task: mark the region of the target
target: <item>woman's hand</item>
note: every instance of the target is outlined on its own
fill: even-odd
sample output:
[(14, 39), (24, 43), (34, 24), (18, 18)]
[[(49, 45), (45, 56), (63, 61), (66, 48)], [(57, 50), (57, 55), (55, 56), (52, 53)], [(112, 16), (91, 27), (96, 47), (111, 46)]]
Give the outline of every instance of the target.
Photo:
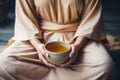
[(61, 67), (67, 67), (71, 65), (76, 59), (79, 48), (73, 44), (71, 44), (71, 49), (70, 56), (69, 54), (70, 60), (66, 63), (61, 65)]
[(39, 46), (37, 46), (37, 50), (39, 58), (44, 64), (50, 67), (51, 67), (55, 68), (56, 66), (49, 63), (48, 62), (46, 59), (46, 57), (50, 56), (46, 53), (48, 52), (45, 52), (44, 45), (45, 44), (39, 44)]
[(69, 54), (70, 60), (66, 63), (61, 65), (61, 67), (67, 67), (71, 65), (76, 59), (78, 52), (79, 51), (82, 46), (83, 48), (83, 44), (84, 46), (85, 44), (88, 39), (85, 37), (80, 36), (76, 38), (74, 43), (72, 44), (71, 45), (71, 49), (70, 56)]
[(36, 50), (37, 50), (39, 58), (43, 63), (44, 64), (50, 67), (56, 68), (54, 67), (56, 66), (49, 63), (48, 62), (46, 59), (47, 56), (49, 56), (45, 51), (44, 46), (45, 45), (41, 43), (39, 39), (35, 38), (33, 39), (32, 39), (29, 41)]

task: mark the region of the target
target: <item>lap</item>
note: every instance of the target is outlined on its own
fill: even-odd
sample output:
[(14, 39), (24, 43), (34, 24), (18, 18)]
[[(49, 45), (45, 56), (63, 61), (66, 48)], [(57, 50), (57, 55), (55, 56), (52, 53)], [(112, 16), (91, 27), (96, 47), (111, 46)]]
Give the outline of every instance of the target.
[[(90, 41), (92, 42), (88, 42), (86, 46), (81, 50), (79, 51), (77, 59), (75, 63), (76, 64), (91, 64), (91, 65), (95, 64), (97, 65), (101, 64), (105, 63), (104, 64), (112, 61), (111, 57), (110, 57), (108, 52), (102, 44), (98, 42)], [(5, 57), (12, 56), (16, 56), (32, 59), (36, 59), (36, 60), (38, 59), (38, 55), (34, 47), (27, 41), (15, 41), (14, 43), (5, 50), (1, 53), (3, 54), (0, 54), (0, 58), (1, 57), (7, 56)]]
[(101, 63), (105, 61), (112, 61), (112, 60), (108, 52), (104, 46), (104, 45), (99, 42), (96, 42), (92, 41), (94, 42), (89, 42), (83, 49), (81, 52), (82, 53), (77, 53), (82, 55), (79, 56), (81, 57), (83, 62), (85, 61), (85, 63), (91, 63), (92, 61), (93, 65), (95, 63), (101, 62)]
[[(12, 78), (14, 78), (19, 80), (20, 77), (20, 80), (32, 80), (35, 78), (38, 78), (35, 80), (39, 80), (39, 78), (41, 78), (45, 76), (49, 72), (49, 68), (46, 68), (46, 66), (42, 65), (40, 59), (39, 61), (38, 56), (36, 50), (31, 45), (28, 41), (15, 41), (15, 42), (3, 51), (0, 55), (0, 68), (1, 72), (0, 72), (0, 78), (4, 78), (2, 77), (5, 76), (6, 79), (8, 77), (9, 80), (11, 80), (11, 79)], [(4, 75), (2, 75), (1, 74), (2, 73), (4, 73)], [(25, 79), (27, 78), (29, 77), (29, 79)], [(43, 75), (40, 75), (41, 74)], [(15, 79), (13, 79), (12, 80), (13, 80)]]
[[(106, 72), (108, 76), (109, 74), (113, 64), (112, 60), (109, 55), (108, 53), (102, 44), (98, 42), (91, 42), (87, 43), (87, 45), (78, 53), (79, 55), (76, 62), (73, 64), (68, 68), (62, 68), (50, 69), (47, 67), (42, 66), (44, 65), (37, 64), (33, 64), (30, 62), (36, 63), (34, 62), (39, 62), (38, 57), (36, 50), (32, 47), (30, 43), (26, 41), (15, 41), (15, 42), (0, 54), (0, 65), (1, 65), (5, 68), (6, 68), (9, 73), (15, 76), (17, 75), (13, 73), (18, 72), (17, 76), (24, 73), (24, 77), (31, 77), (31, 79), (35, 77), (39, 77), (39, 78), (43, 77), (49, 73), (49, 70), (51, 74), (48, 75), (58, 78), (56, 77), (60, 77), (62, 78), (60, 79), (65, 80), (65, 77), (61, 77), (64, 76), (64, 75), (69, 76), (70, 80), (72, 80), (72, 77), (70, 77), (74, 74), (76, 76), (76, 80), (80, 79), (84, 79), (88, 77), (89, 79), (89, 77), (93, 78), (90, 80), (94, 80), (95, 76), (96, 78), (95, 74), (100, 75), (98, 76), (104, 75), (104, 72)], [(23, 60), (27, 60), (29, 62), (23, 62)], [(17, 56), (18, 59), (14, 59), (16, 58), (12, 56)], [(44, 75), (41, 76), (39, 76), (40, 73)], [(55, 73), (55, 72), (59, 74), (57, 76)], [(63, 72), (67, 74), (62, 75)], [(33, 73), (28, 74), (30, 73), (28, 72), (33, 72)], [(21, 60), (18, 60), (19, 59)], [(34, 72), (33, 71), (34, 69)], [(44, 74), (43, 73), (44, 71)]]
[(4, 50), (0, 55), (3, 56), (13, 56), (11, 55), (20, 56), (24, 56), (22, 57), (26, 56), (25, 57), (37, 58), (37, 53), (34, 47), (27, 41), (15, 41), (15, 42)]
[(101, 65), (110, 66), (110, 64), (113, 65), (114, 63), (111, 57), (108, 52), (104, 46), (104, 45), (99, 42), (91, 41), (92, 42), (88, 42), (86, 46), (81, 50), (78, 52), (78, 56), (76, 62), (73, 64), (77, 65), (81, 65), (86, 64), (84, 65), (94, 66)]

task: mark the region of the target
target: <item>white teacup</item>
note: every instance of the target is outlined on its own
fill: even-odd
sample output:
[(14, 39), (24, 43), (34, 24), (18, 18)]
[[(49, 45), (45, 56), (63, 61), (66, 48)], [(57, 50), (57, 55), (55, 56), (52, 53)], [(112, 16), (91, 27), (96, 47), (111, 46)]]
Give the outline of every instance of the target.
[(45, 47), (46, 52), (50, 55), (47, 57), (48, 62), (55, 65), (60, 65), (66, 62), (69, 58), (70, 48), (70, 44), (62, 42), (60, 42), (54, 41), (56, 42), (51, 42), (46, 44)]

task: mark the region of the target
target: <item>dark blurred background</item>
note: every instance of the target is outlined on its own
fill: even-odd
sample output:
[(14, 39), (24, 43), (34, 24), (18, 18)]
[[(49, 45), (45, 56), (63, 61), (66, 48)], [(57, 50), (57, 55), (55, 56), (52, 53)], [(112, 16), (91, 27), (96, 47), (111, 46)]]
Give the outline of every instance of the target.
[(120, 0), (102, 0), (103, 6), (103, 14), (105, 26), (108, 34), (111, 34), (116, 36), (120, 36)]
[(14, 31), (14, 27), (15, 15), (15, 0), (0, 0), (0, 48), (1, 48), (5, 47), (8, 40), (9, 39), (13, 36)]
[[(9, 39), (13, 36), (14, 30), (15, 13), (15, 0), (0, 0), (0, 48), (4, 48), (5, 47), (8, 40)], [(111, 36), (117, 37), (117, 41), (120, 41), (120, 0), (102, 0), (103, 8), (103, 16), (105, 25), (106, 33), (109, 35), (113, 35)], [(113, 80), (120, 80), (120, 50), (117, 50), (115, 51), (110, 52), (111, 57), (112, 57), (116, 64), (116, 79)]]
[[(103, 8), (103, 16), (105, 25), (106, 31), (108, 35), (113, 35), (111, 36), (118, 37), (116, 38), (119, 43), (119, 48), (120, 46), (120, 0), (102, 0)], [(110, 52), (110, 54), (114, 61), (116, 65), (115, 68), (115, 75), (116, 75), (114, 80), (120, 80), (120, 48), (116, 50)]]

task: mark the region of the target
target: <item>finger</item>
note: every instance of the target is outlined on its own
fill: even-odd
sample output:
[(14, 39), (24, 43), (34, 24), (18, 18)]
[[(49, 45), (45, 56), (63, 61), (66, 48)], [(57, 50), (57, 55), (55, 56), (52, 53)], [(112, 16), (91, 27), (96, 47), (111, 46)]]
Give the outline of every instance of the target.
[(41, 46), (42, 50), (41, 48), (40, 51), (42, 54), (43, 55), (46, 57), (50, 56), (49, 55), (46, 51), (44, 45)]
[(51, 64), (47, 62), (46, 57), (45, 59), (44, 55), (40, 55), (40, 58), (44, 64), (50, 67), (51, 67), (55, 68), (56, 66)]
[(46, 52), (45, 48), (43, 48), (43, 51), (46, 57), (49, 57), (49, 55), (47, 51)]
[(47, 66), (55, 68), (55, 65), (53, 65), (47, 62), (45, 58), (43, 59), (42, 59), (45, 65), (47, 65)]
[(69, 56), (70, 58), (74, 57), (75, 53), (74, 54), (75, 50), (75, 49), (73, 45), (71, 45), (71, 51)]
[(71, 58), (67, 63), (61, 65), (61, 67), (67, 67), (75, 61), (75, 58)]
[(46, 57), (50, 56), (49, 55), (48, 53), (43, 50), (41, 50), (40, 53), (41, 54)]
[(49, 66), (50, 67), (55, 67), (55, 66), (47, 62), (46, 58), (47, 56), (45, 52), (43, 52), (45, 51), (41, 49), (40, 53), (38, 53), (39, 57), (45, 65)]

